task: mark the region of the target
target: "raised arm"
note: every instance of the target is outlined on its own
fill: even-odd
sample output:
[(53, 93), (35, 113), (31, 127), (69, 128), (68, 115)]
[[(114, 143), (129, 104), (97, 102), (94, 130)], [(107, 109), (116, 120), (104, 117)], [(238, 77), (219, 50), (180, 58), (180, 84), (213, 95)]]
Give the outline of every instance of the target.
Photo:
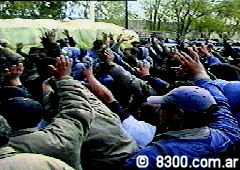
[(56, 67), (51, 66), (56, 75), (56, 79), (57, 95), (59, 99), (58, 115), (52, 120), (51, 124), (46, 127), (45, 129), (31, 133), (10, 138), (10, 145), (19, 151), (24, 152), (29, 152), (38, 153), (57, 158), (62, 160), (68, 164), (76, 169), (81, 169), (81, 148), (82, 144), (91, 125), (91, 123), (95, 116), (95, 112), (89, 103), (88, 95), (89, 91), (81, 84), (70, 76), (71, 70), (71, 65), (69, 59), (62, 57), (58, 57)]
[(124, 68), (117, 64), (113, 62), (111, 54), (107, 52), (105, 52), (106, 57), (107, 55), (107, 60), (106, 62), (108, 65), (110, 69), (110, 74), (119, 85), (129, 87), (133, 92), (133, 93), (138, 95), (147, 97), (153, 95), (157, 95), (156, 91), (149, 85), (144, 81), (131, 74), (131, 73), (125, 70)]
[[(230, 107), (227, 99), (223, 94), (218, 85), (212, 80), (210, 80), (203, 65), (200, 63), (199, 59), (195, 60), (189, 56), (185, 54), (183, 55), (179, 55), (178, 58), (179, 62), (181, 63), (184, 68), (185, 71), (189, 73), (193, 76), (195, 80), (195, 84), (199, 86), (200, 87), (204, 88), (210, 92), (216, 101), (220, 109), (217, 112), (213, 113), (213, 120), (209, 125), (210, 128), (217, 129), (223, 132), (235, 143), (240, 141), (240, 130), (237, 122), (230, 111)], [(191, 54), (196, 57), (197, 53), (190, 49)]]
[(89, 83), (88, 84), (89, 86), (92, 90), (95, 95), (100, 99), (105, 102), (108, 107), (109, 107), (111, 111), (115, 113), (120, 117), (121, 121), (123, 121), (131, 115), (121, 106), (121, 105), (114, 97), (111, 91), (108, 89), (97, 80), (93, 74), (92, 67), (91, 67), (84, 69), (84, 72), (83, 72), (87, 79)]

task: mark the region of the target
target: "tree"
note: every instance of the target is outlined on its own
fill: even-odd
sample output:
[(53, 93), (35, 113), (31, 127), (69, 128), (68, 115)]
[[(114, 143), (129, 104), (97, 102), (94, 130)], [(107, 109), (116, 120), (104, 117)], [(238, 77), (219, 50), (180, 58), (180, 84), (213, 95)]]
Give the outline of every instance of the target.
[(173, 21), (175, 21), (177, 25), (176, 35), (177, 39), (184, 39), (186, 35), (187, 34), (192, 31), (190, 28), (191, 25), (194, 21), (195, 20), (199, 19), (204, 16), (206, 16), (211, 13), (211, 5), (208, 1), (202, 0), (173, 0), (166, 3), (169, 5), (167, 5), (172, 11), (173, 12), (168, 14), (171, 15), (172, 15)]
[(14, 18), (18, 17), (23, 18), (51, 18), (56, 19), (61, 18), (61, 17), (63, 13), (63, 4), (66, 2), (62, 1), (15, 1), (4, 1), (6, 2), (1, 2), (0, 9), (0, 18), (4, 19), (9, 18)]
[(232, 37), (238, 32), (240, 32), (239, 30), (240, 26), (240, 10), (239, 12), (240, 5), (240, 1), (236, 0), (230, 0), (228, 1), (222, 1), (216, 5), (215, 10), (216, 15), (217, 15), (222, 18), (222, 19), (225, 23), (225, 28), (223, 32), (227, 33), (226, 34), (227, 38), (231, 38)]
[[(195, 31), (201, 33), (201, 38), (210, 38), (211, 34), (214, 32), (219, 34), (220, 36), (226, 29), (226, 25), (222, 18), (216, 15), (208, 15), (193, 21), (191, 28)], [(207, 33), (207, 35), (205, 34), (203, 33)]]
[(143, 5), (143, 7), (144, 11), (146, 16), (150, 22), (150, 30), (156, 30), (157, 28), (157, 19), (159, 19), (159, 7), (160, 9), (161, 0), (143, 0), (139, 2)]
[(114, 20), (118, 19), (120, 20), (124, 19), (125, 15), (125, 2), (121, 1), (98, 1), (95, 5), (95, 14), (96, 20), (105, 20), (103, 19)]

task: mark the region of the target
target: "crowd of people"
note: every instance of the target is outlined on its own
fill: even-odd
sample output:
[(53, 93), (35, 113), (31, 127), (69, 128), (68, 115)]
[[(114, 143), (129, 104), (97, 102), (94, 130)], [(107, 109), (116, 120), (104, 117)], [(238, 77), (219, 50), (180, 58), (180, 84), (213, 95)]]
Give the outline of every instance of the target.
[[(16, 51), (10, 50), (6, 43), (0, 42), (0, 169), (106, 169), (137, 169), (141, 166), (146, 169), (157, 169), (159, 164), (158, 156), (187, 157), (189, 166), (196, 159), (218, 158), (223, 161), (227, 158), (239, 158), (240, 129), (238, 124), (240, 120), (240, 71), (238, 67), (240, 62), (240, 55), (225, 41), (223, 53), (216, 52), (212, 43), (204, 43), (199, 46), (182, 42), (177, 47), (167, 47), (164, 43), (164, 37), (154, 33), (148, 41), (132, 42), (132, 48), (121, 49), (121, 44), (126, 41), (131, 41), (133, 37), (117, 36), (102, 34), (104, 38), (94, 41), (92, 49), (80, 49), (76, 47), (76, 42), (67, 30), (63, 32), (65, 39), (56, 40), (56, 35), (54, 30), (45, 33), (41, 38), (42, 48), (31, 47), (28, 54), (22, 52), (23, 45), (18, 43)], [(148, 163), (145, 167), (143, 160), (139, 159), (142, 154), (148, 158)], [(163, 167), (162, 169), (173, 167)]]

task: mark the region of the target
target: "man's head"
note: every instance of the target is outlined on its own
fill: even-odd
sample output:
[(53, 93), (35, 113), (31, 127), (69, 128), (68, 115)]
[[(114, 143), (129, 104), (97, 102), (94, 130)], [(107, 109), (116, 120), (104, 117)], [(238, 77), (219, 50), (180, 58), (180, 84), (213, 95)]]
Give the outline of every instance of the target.
[(46, 58), (41, 58), (36, 61), (36, 66), (38, 74), (42, 77), (47, 79), (48, 78), (52, 76), (53, 76), (53, 74), (50, 68), (49, 69), (49, 65), (55, 65), (56, 63), (56, 59), (54, 58), (48, 57), (44, 57)]
[[(162, 129), (163, 131), (172, 130), (176, 130), (190, 128), (194, 128), (203, 126), (207, 125), (210, 119), (212, 113), (217, 110), (216, 102), (210, 93), (206, 90), (202, 88), (195, 86), (183, 86), (174, 89), (165, 95), (163, 96), (152, 96), (147, 99), (147, 103), (153, 105), (155, 108), (155, 118), (157, 120), (155, 125)], [(147, 113), (142, 113), (145, 114)]]
[(213, 65), (210, 67), (210, 72), (213, 74), (219, 79), (230, 81), (238, 81), (240, 78), (240, 69), (237, 67), (233, 65), (226, 63), (221, 63), (223, 64)]
[(101, 40), (95, 40), (93, 43), (93, 49), (99, 51), (97, 50), (101, 50), (103, 47), (104, 49), (104, 45), (105, 46), (103, 41)]
[(208, 43), (207, 46), (207, 50), (210, 52), (214, 49), (214, 45), (212, 43)]
[(18, 97), (14, 97), (9, 99), (3, 103), (2, 102), (1, 109), (1, 115), (5, 117), (7, 120), (10, 126), (13, 130), (17, 130), (21, 129), (28, 128), (36, 127), (37, 125), (40, 121), (42, 116), (42, 107), (40, 103), (29, 98)]
[(23, 43), (18, 43), (17, 45), (16, 43), (16, 48), (20, 50), (24, 47)]
[(24, 69), (23, 65), (24, 59), (21, 55), (12, 51), (11, 50), (0, 47), (0, 77), (1, 81), (2, 81), (8, 72), (9, 71), (10, 71), (13, 66), (18, 67), (19, 74), (22, 74), (23, 69)]
[(23, 63), (24, 59), (25, 58), (20, 55), (21, 54), (15, 53), (15, 52), (5, 48), (3, 48), (1, 46), (0, 51), (0, 56), (5, 58), (5, 63), (9, 65), (18, 65), (19, 63)]

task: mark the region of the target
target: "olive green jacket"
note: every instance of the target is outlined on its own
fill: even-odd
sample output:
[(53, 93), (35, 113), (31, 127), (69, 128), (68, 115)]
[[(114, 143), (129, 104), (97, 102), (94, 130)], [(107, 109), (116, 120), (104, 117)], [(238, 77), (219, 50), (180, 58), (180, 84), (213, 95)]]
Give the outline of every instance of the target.
[(102, 168), (105, 169), (116, 169), (120, 168), (121, 164), (124, 163), (125, 159), (129, 157), (131, 153), (135, 152), (139, 149), (134, 139), (126, 133), (121, 124), (121, 121), (118, 115), (114, 113), (93, 94), (89, 93), (88, 95), (90, 103), (92, 107), (96, 112), (94, 121), (93, 121), (90, 129), (86, 139), (83, 143), (82, 150), (82, 163), (83, 169), (89, 169), (89, 170)]
[(131, 153), (137, 151), (138, 149), (137, 145), (134, 139), (126, 133), (124, 129), (122, 128), (120, 118), (103, 104), (95, 95), (90, 92), (87, 88), (73, 80), (62, 80), (57, 83), (59, 102), (59, 110), (60, 114), (54, 119), (52, 123), (43, 130), (32, 133), (27, 132), (27, 129), (18, 132), (15, 136), (10, 138), (10, 145), (19, 151), (24, 152), (28, 152), (39, 153), (60, 159), (76, 169), (81, 169), (81, 164), (84, 170), (85, 169), (101, 168), (110, 169), (118, 167), (123, 163), (125, 159), (129, 157)]
[(89, 130), (92, 121), (95, 117), (95, 112), (91, 106), (88, 97), (86, 93), (87, 89), (83, 85), (76, 81), (70, 78), (66, 78), (57, 82), (57, 91), (59, 99), (59, 113), (53, 120), (51, 124), (44, 129), (39, 131), (32, 129), (24, 129), (14, 133), (10, 138), (9, 145), (19, 152), (36, 153), (42, 154), (56, 158), (61, 160), (76, 169), (81, 169), (81, 147), (84, 140)]

